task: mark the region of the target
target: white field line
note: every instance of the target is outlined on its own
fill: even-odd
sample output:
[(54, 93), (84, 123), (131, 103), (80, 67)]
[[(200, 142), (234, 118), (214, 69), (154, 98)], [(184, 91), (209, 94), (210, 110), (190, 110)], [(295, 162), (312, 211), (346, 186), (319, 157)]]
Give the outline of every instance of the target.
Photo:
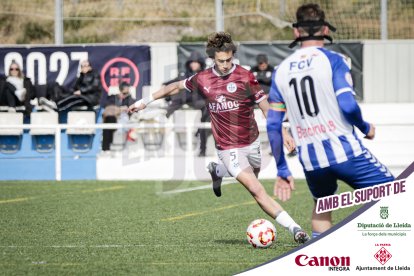
[[(212, 184), (208, 184), (210, 185), (206, 185), (194, 187), (181, 189), (173, 190), (165, 192), (160, 192), (159, 194), (165, 195), (172, 194), (182, 193), (194, 191), (208, 189), (212, 189)], [(226, 180), (223, 180), (222, 184), (221, 184), (222, 186), (231, 184), (236, 183), (234, 179), (230, 179)]]
[[(139, 244), (124, 244), (126, 245), (118, 244), (105, 244), (103, 245), (0, 245), (0, 248), (120, 248), (135, 247), (156, 246), (154, 247), (161, 246), (169, 246), (167, 245), (153, 245), (147, 244), (149, 245)], [(180, 245), (173, 245), (178, 247)]]
[(20, 198), (8, 199), (0, 200), (0, 204), (14, 203), (27, 201), (33, 198), (34, 197), (23, 197), (25, 198)]

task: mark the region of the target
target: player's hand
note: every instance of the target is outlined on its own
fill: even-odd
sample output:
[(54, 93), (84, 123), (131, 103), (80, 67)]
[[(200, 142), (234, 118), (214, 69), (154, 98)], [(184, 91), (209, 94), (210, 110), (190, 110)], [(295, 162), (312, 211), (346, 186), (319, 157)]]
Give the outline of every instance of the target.
[(293, 138), (284, 127), (282, 127), (282, 131), (283, 143), (286, 148), (288, 151), (288, 153), (290, 153), (294, 151), (296, 147), (296, 146), (295, 142)]
[(274, 195), (280, 200), (284, 202), (290, 199), (292, 190), (295, 190), (294, 180), (292, 176), (288, 176), (287, 179), (278, 176), (274, 185)]
[(146, 105), (142, 103), (142, 100), (139, 101), (133, 104), (128, 107), (128, 113), (132, 113), (137, 112), (146, 108)]
[(364, 138), (371, 140), (373, 140), (375, 137), (375, 127), (374, 125), (370, 123), (370, 128), (368, 133), (367, 134)]
[(80, 96), (81, 95), (81, 91), (79, 90), (78, 90), (73, 93), (73, 94), (77, 96)]

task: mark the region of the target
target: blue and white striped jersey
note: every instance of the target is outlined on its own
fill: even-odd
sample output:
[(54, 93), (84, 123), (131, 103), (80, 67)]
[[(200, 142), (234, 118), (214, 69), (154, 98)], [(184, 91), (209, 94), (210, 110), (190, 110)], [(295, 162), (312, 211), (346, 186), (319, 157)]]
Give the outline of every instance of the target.
[[(337, 97), (344, 93), (354, 93), (352, 80), (350, 72), (350, 64), (343, 55), (320, 47), (306, 47), (297, 50), (277, 67), (272, 80), (269, 102), (275, 106), (286, 106), (288, 117), (291, 127), (293, 136), (297, 144), (300, 160), (306, 172), (344, 162), (365, 152), (365, 148), (354, 132), (353, 126), (342, 112)], [(363, 122), (361, 116), (361, 123), (368, 124)]]

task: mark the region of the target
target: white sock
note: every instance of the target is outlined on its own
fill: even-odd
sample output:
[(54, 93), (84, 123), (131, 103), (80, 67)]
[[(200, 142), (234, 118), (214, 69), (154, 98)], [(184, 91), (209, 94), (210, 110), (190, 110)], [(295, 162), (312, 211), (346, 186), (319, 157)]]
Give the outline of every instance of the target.
[(294, 234), (293, 231), (296, 227), (300, 228), (300, 227), (290, 216), (286, 211), (282, 211), (282, 212), (278, 214), (275, 220), (278, 223), (282, 226), (287, 229), (293, 234)]
[(216, 167), (216, 172), (217, 176), (221, 177), (228, 176), (229, 176), (228, 172), (226, 168), (223, 164), (218, 163)]

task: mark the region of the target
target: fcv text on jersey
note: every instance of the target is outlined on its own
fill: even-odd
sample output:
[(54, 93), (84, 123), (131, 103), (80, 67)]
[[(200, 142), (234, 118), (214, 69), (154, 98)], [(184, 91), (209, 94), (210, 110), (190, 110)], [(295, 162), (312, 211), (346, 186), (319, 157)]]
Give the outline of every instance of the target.
[(322, 124), (317, 125), (313, 125), (310, 127), (306, 128), (302, 128), (299, 126), (296, 127), (297, 133), (298, 133), (298, 137), (299, 139), (304, 138), (315, 135), (328, 132), (332, 132), (336, 130), (336, 126), (334, 122), (335, 121), (329, 120), (326, 126)]

